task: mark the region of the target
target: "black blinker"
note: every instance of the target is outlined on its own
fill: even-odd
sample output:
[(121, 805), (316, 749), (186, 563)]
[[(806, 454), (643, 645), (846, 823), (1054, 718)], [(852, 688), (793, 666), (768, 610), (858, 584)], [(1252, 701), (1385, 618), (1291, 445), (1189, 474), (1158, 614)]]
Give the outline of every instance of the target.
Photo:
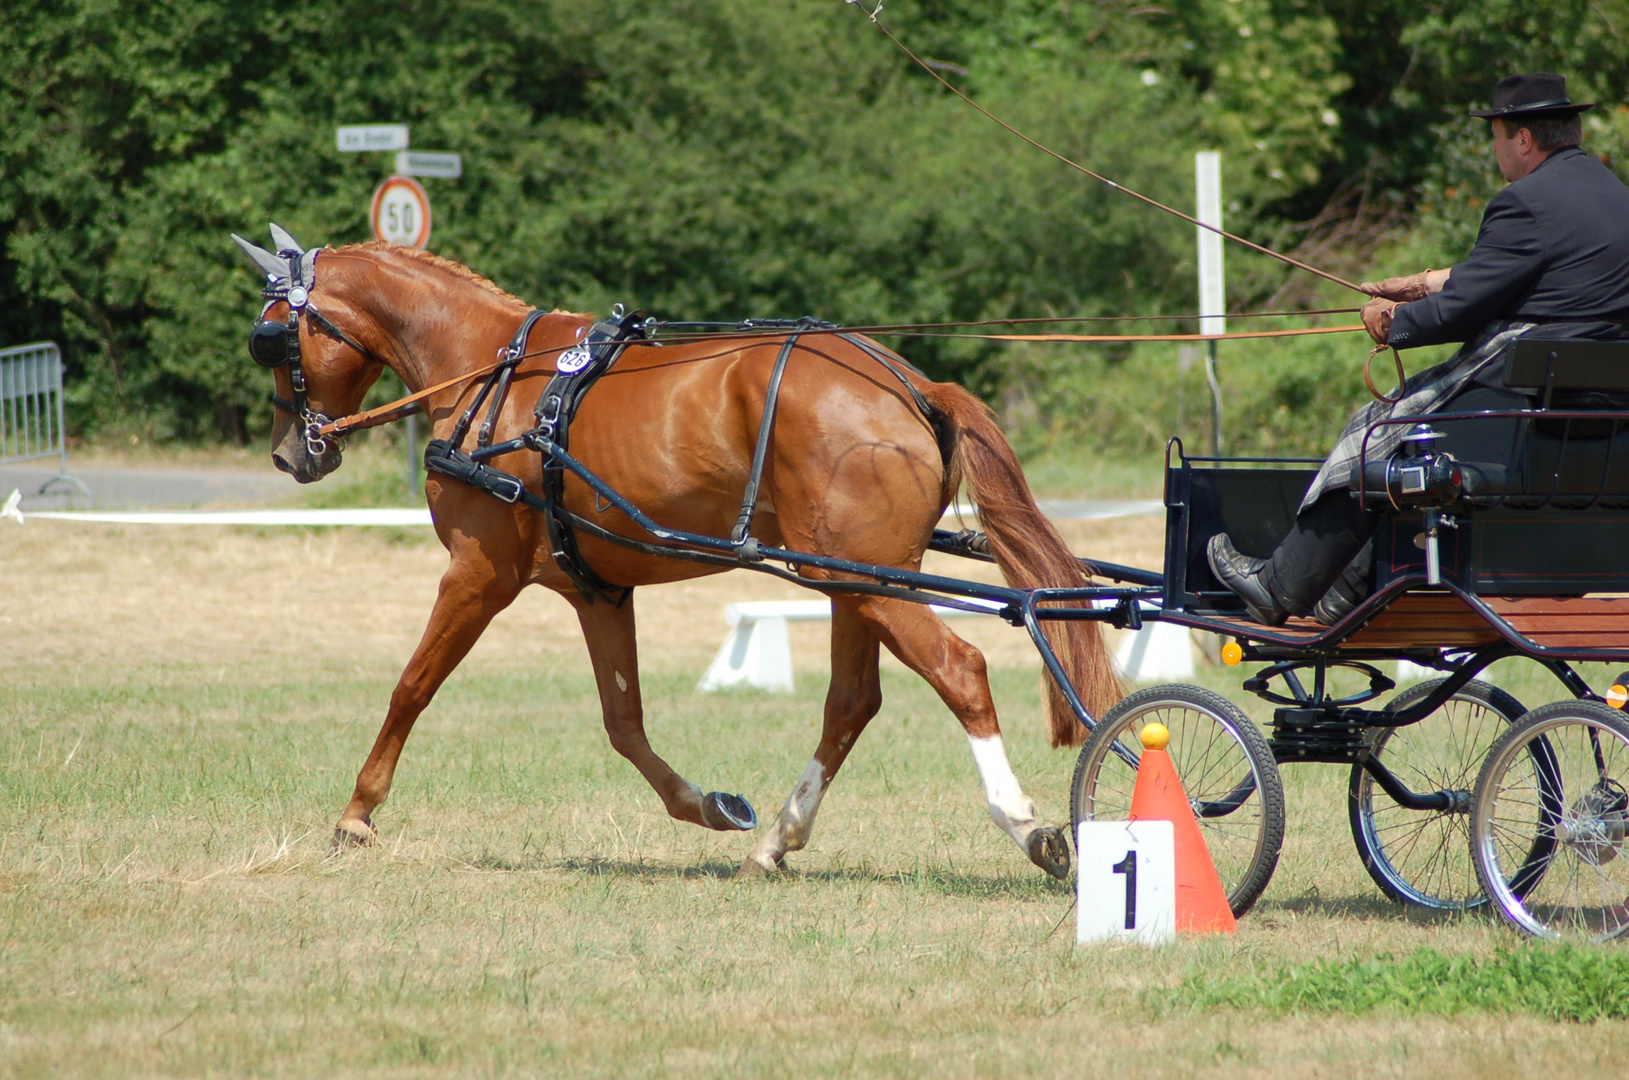
[(274, 368), (288, 363), (290, 359), (287, 335), (288, 327), (283, 323), (272, 321), (260, 321), (255, 324), (249, 336), (248, 348), (251, 358), (259, 365), (268, 368)]

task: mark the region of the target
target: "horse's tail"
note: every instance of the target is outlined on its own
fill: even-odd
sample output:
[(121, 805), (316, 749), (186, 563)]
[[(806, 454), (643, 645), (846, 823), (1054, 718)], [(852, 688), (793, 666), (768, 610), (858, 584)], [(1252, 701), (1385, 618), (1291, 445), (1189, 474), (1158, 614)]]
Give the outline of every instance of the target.
[[(1015, 588), (1086, 586), (1088, 574), (1037, 506), (1015, 454), (986, 405), (964, 389), (951, 383), (918, 384), (928, 401), (953, 430), (953, 447), (947, 464), (944, 500), (948, 505), (963, 482), (976, 506), (991, 552), (1008, 583)], [(1096, 621), (1046, 620), (1042, 629), (1086, 709), (1098, 719), (1123, 696), (1099, 626)], [(1079, 745), (1087, 734), (1054, 681), (1043, 671), (1050, 738), (1054, 747)]]

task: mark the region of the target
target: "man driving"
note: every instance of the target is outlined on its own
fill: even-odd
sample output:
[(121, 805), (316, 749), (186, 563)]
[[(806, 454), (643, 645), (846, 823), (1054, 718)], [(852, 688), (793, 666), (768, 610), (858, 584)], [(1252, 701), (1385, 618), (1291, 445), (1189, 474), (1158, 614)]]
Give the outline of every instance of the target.
[[(1500, 387), (1504, 357), (1521, 335), (1541, 326), (1545, 337), (1629, 338), (1629, 190), (1601, 161), (1581, 149), (1581, 113), (1593, 105), (1570, 102), (1562, 75), (1540, 73), (1511, 76), (1497, 83), (1491, 108), (1470, 113), (1491, 121), (1494, 157), (1508, 185), (1488, 203), (1475, 245), (1465, 261), (1449, 269), (1427, 271), (1358, 286), (1373, 297), (1362, 308), (1362, 320), (1376, 343), (1401, 349), (1452, 342), (1466, 343), (1450, 360), (1410, 377), (1394, 402), (1374, 401), (1357, 412), (1307, 491), (1290, 532), (1267, 560), (1241, 555), (1224, 533), (1211, 538), (1206, 555), (1215, 576), (1243, 600), (1255, 620), (1276, 627), (1292, 615), (1311, 614), (1326, 626), (1336, 622), (1367, 594), (1372, 568), (1371, 539), (1379, 514), (1361, 507), (1346, 486), (1369, 427), (1381, 419), (1446, 411), (1457, 396), (1479, 387)], [(1367, 457), (1384, 459), (1398, 448), (1408, 425), (1387, 425), (1368, 438)]]

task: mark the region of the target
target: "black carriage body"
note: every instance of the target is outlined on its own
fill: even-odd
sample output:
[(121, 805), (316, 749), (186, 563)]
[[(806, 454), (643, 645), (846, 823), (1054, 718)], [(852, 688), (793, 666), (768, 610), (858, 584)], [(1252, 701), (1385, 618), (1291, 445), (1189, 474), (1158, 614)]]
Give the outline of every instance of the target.
[[(1479, 388), (1456, 399), (1454, 411), (1409, 418), (1411, 424), (1425, 421), (1444, 435), (1436, 449), (1452, 456), (1463, 477), (1464, 495), (1446, 510), (1449, 525), (1439, 531), (1441, 587), (1474, 597), (1579, 597), (1629, 593), (1629, 347), (1620, 342), (1521, 342), (1506, 365), (1505, 381), (1532, 391)], [(1169, 612), (1238, 617), (1243, 604), (1213, 576), (1205, 559), (1205, 544), (1215, 533), (1226, 532), (1243, 554), (1266, 558), (1288, 532), (1318, 463), (1304, 459), (1226, 459), (1185, 457), (1177, 440), (1168, 453), (1166, 480), (1167, 532), (1164, 605)], [(1363, 478), (1354, 470), (1352, 495), (1380, 508), (1373, 596), (1396, 595), (1396, 589), (1423, 586), (1426, 577), (1425, 516), (1420, 510), (1389, 505), (1382, 494), (1364, 486), (1386, 462), (1371, 462)], [(1616, 645), (1629, 658), (1629, 637)]]

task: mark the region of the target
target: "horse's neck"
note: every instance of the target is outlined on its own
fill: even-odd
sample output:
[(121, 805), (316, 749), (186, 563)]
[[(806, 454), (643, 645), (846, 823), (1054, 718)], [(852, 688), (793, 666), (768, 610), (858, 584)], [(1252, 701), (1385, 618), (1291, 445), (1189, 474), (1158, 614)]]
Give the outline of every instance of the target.
[(506, 345), (528, 312), (479, 283), (456, 276), (437, 266), (425, 265), (412, 293), (404, 296), (400, 289), (373, 289), (365, 291), (372, 301), (372, 315), (381, 335), (394, 343), (381, 355), (412, 392), (486, 368), (496, 361), (498, 350)]

